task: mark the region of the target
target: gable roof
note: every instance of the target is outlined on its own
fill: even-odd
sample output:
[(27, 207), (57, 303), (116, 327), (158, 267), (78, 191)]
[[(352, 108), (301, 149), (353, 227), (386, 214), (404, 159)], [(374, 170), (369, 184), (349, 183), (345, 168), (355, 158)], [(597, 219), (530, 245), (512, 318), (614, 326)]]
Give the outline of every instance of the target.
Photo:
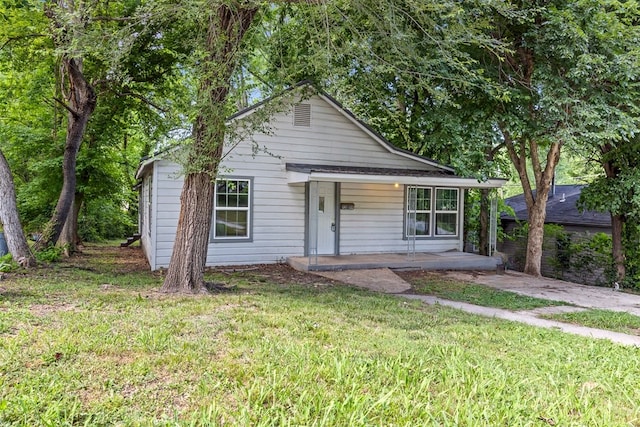
[[(555, 194), (550, 193), (547, 203), (546, 216), (545, 223), (550, 223), (562, 225), (583, 226), (603, 228), (607, 228), (611, 227), (611, 218), (609, 214), (595, 211), (582, 211), (577, 207), (577, 203), (584, 185), (555, 185)], [(524, 194), (520, 194), (515, 196), (505, 199), (505, 203), (514, 209), (515, 213), (515, 217), (508, 215), (503, 215), (501, 219), (509, 221), (528, 221), (528, 213)]]
[[(456, 177), (454, 168), (439, 163), (426, 157), (418, 155), (407, 150), (396, 147), (390, 142), (328, 94), (320, 90), (308, 81), (302, 81), (280, 93), (239, 111), (229, 117), (226, 121), (231, 122), (245, 118), (275, 99), (293, 94), (296, 90), (301, 92), (306, 89), (309, 94), (317, 96), (358, 128), (390, 154), (400, 156), (423, 164), (436, 169), (422, 176), (411, 170), (399, 170), (383, 168), (356, 168), (352, 167), (347, 170), (337, 170), (334, 166), (324, 165), (307, 165), (303, 169), (301, 164), (296, 164), (297, 168), (287, 166), (290, 182), (302, 182), (312, 180), (354, 180), (358, 182), (391, 182), (389, 177), (403, 178), (403, 184), (420, 185), (448, 185), (469, 188), (499, 188), (507, 181), (500, 178), (492, 178), (485, 181), (480, 181), (475, 178)], [(155, 162), (162, 153), (156, 153), (151, 157), (142, 159), (135, 177), (139, 180), (148, 168)], [(437, 180), (443, 177), (447, 177), (446, 183)], [(164, 152), (177, 148), (174, 147)], [(392, 181), (398, 183), (397, 179)]]
[(441, 164), (432, 159), (414, 153), (408, 150), (402, 149), (395, 146), (366, 123), (358, 118), (338, 101), (327, 93), (319, 89), (309, 81), (305, 80), (300, 82), (280, 93), (267, 98), (260, 102), (241, 110), (230, 116), (228, 120), (232, 121), (240, 119), (249, 115), (266, 104), (277, 98), (290, 94), (297, 90), (308, 89), (317, 95), (350, 121), (367, 134), (389, 152), (398, 155), (409, 158), (442, 170), (453, 173), (454, 169), (452, 167)]

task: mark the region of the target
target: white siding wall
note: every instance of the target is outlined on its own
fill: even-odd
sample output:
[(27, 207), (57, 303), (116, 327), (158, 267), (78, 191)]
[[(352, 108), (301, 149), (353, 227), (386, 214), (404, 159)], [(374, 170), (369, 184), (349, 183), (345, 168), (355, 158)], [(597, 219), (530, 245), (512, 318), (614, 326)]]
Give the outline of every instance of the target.
[(141, 239), (140, 240), (143, 251), (152, 269), (154, 269), (154, 264), (155, 254), (154, 247), (155, 236), (152, 232), (151, 227), (154, 221), (154, 217), (155, 213), (153, 207), (155, 200), (152, 193), (155, 189), (153, 185), (153, 179), (154, 171), (151, 172), (143, 177), (142, 184), (140, 191), (140, 206), (141, 210), (139, 218), (140, 218), (139, 231), (141, 235)]
[(156, 239), (155, 244), (156, 249), (155, 254), (155, 268), (164, 267), (168, 266), (172, 252), (176, 231), (180, 207), (180, 198), (183, 182), (180, 165), (166, 160), (160, 160), (154, 163), (154, 170), (156, 173), (155, 185), (157, 189), (155, 199), (156, 200), (153, 230), (155, 230)]
[[(253, 177), (252, 241), (222, 242), (210, 244), (208, 248), (207, 265), (233, 265), (280, 262), (291, 256), (304, 255), (305, 188), (303, 184), (288, 185), (285, 170), (280, 165), (280, 161), (270, 156), (260, 155), (252, 162), (249, 169), (228, 169), (229, 161), (220, 176)], [(155, 163), (155, 168), (158, 172), (157, 219), (156, 268), (167, 267), (171, 257), (179, 213), (179, 199), (183, 181), (179, 174), (180, 169), (177, 164), (163, 160)], [(247, 166), (241, 164), (233, 166)]]
[[(265, 147), (270, 153), (282, 157), (282, 164), (289, 163), (323, 164), (366, 167), (384, 167), (389, 168), (434, 170), (433, 166), (390, 152), (332, 106), (319, 97), (315, 96), (304, 102), (312, 104), (310, 127), (294, 127), (292, 115), (288, 113), (275, 114), (270, 124), (275, 131), (271, 135), (257, 134), (254, 138), (259, 147)], [(236, 166), (242, 166), (244, 161), (255, 163), (252, 154), (251, 143), (244, 143), (233, 149), (229, 163)]]
[[(290, 185), (287, 180), (286, 163), (299, 163), (429, 170), (435, 168), (424, 163), (391, 153), (320, 97), (315, 96), (306, 101), (312, 104), (311, 127), (294, 127), (291, 113), (276, 114), (270, 124), (274, 131), (268, 135), (260, 134), (254, 136), (254, 142), (244, 140), (226, 155), (220, 169), (220, 176), (253, 178), (252, 242), (222, 242), (209, 244), (207, 265), (233, 265), (280, 262), (291, 256), (304, 255), (305, 221), (305, 186), (301, 184)], [(406, 241), (402, 241), (403, 197), (402, 190), (391, 189), (387, 186), (368, 186), (364, 192), (352, 185), (343, 185), (343, 200), (356, 203), (355, 211), (342, 211), (341, 253), (384, 251), (388, 252), (406, 249)], [(167, 160), (159, 160), (154, 163), (154, 182), (157, 203), (154, 207), (155, 255), (152, 269), (168, 266), (174, 241), (179, 211), (179, 200), (182, 184), (179, 166)], [(428, 245), (428, 250), (448, 250), (450, 245), (441, 242)], [(261, 148), (256, 153), (253, 144)]]
[[(208, 250), (207, 265), (222, 265), (268, 263), (280, 262), (291, 256), (300, 256), (304, 254), (305, 216), (305, 186), (301, 184), (289, 186), (286, 180), (286, 174), (275, 169), (270, 172), (263, 170), (255, 170), (253, 176), (252, 241), (246, 242), (219, 242), (210, 244)], [(238, 175), (230, 172), (229, 176)], [(245, 172), (242, 176), (248, 176)]]
[[(343, 183), (341, 187), (340, 196), (342, 203), (354, 203), (355, 210), (340, 210), (340, 253), (344, 255), (384, 252), (405, 252), (408, 247), (408, 242), (403, 239), (404, 209), (404, 195), (405, 187), (401, 185), (396, 189), (394, 185), (378, 184)], [(443, 238), (416, 239), (416, 252), (441, 252), (459, 248), (459, 239)]]

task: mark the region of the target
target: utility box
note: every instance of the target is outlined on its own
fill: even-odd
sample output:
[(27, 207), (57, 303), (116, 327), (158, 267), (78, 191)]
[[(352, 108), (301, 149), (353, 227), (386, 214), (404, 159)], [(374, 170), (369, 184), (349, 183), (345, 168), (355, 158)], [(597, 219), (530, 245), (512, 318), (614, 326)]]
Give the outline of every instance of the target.
[(0, 232), (0, 256), (3, 256), (7, 254), (8, 253), (8, 249), (5, 237), (4, 232)]

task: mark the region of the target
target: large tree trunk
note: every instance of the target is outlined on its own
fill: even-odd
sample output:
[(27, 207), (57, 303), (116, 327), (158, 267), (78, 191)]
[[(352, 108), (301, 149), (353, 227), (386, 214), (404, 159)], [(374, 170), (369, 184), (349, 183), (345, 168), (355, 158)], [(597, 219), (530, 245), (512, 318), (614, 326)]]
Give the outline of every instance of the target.
[(541, 266), (543, 246), (544, 236), (544, 224), (546, 216), (546, 207), (547, 197), (541, 197), (537, 191), (535, 204), (528, 206), (528, 223), (529, 225), (527, 243), (527, 247), (524, 270), (525, 273), (535, 276), (541, 276)]
[[(626, 276), (625, 255), (625, 251), (623, 239), (624, 228), (626, 219), (623, 214), (617, 214), (610, 212), (612, 223), (612, 256), (616, 274), (616, 281), (623, 282)], [(617, 179), (621, 169), (611, 160), (604, 160), (604, 158), (616, 148), (611, 144), (603, 144), (600, 148), (603, 157), (602, 166), (608, 179)]]
[(621, 283), (625, 278), (626, 274), (625, 261), (625, 251), (623, 241), (623, 233), (624, 231), (625, 219), (623, 215), (617, 215), (611, 214), (612, 224), (612, 251), (613, 259), (616, 275), (616, 280)]
[(489, 230), (490, 214), (489, 189), (480, 189), (480, 214), (479, 221), (480, 225), (479, 234), (479, 254), (485, 256), (489, 255)]
[(82, 71), (82, 60), (68, 57), (62, 60), (64, 72), (68, 79), (68, 88), (67, 101), (68, 119), (66, 140), (63, 161), (63, 186), (52, 217), (43, 232), (43, 238), (39, 241), (38, 248), (45, 247), (56, 243), (61, 233), (71, 209), (75, 197), (76, 183), (76, 166), (77, 156), (88, 122), (96, 106), (97, 100), (96, 94), (93, 88), (85, 78)]
[[(501, 124), (501, 129), (510, 158), (518, 173), (522, 186), (528, 213), (529, 227), (524, 272), (537, 277), (541, 276), (542, 251), (544, 235), (544, 224), (546, 216), (546, 207), (554, 173), (559, 160), (562, 144), (561, 142), (552, 143), (548, 149), (545, 166), (542, 166), (539, 155), (539, 145), (533, 140), (521, 139), (516, 143), (504, 124)], [(527, 152), (530, 157), (536, 185), (534, 195), (532, 186), (527, 173)]]
[(197, 293), (205, 291), (203, 280), (211, 222), (214, 184), (211, 177), (207, 172), (197, 174), (189, 174), (185, 179), (181, 199), (181, 207), (176, 237), (169, 267), (161, 291), (170, 292), (182, 291), (181, 292)]
[(194, 143), (190, 153), (181, 196), (181, 205), (176, 237), (168, 270), (161, 290), (165, 292), (179, 292), (198, 293), (206, 291), (203, 278), (212, 217), (214, 185), (218, 165), (221, 157), (225, 134), (225, 108), (229, 90), (231, 77), (238, 60), (239, 49), (243, 38), (252, 23), (258, 8), (252, 4), (238, 3), (231, 6), (226, 4), (211, 6), (213, 11), (208, 21), (206, 44), (208, 57), (202, 64), (202, 74), (199, 92), (201, 103), (200, 111), (194, 127), (193, 136)]
[(27, 267), (33, 264), (34, 260), (25, 237), (20, 221), (17, 209), (16, 198), (14, 183), (8, 163), (3, 153), (0, 150), (0, 220), (2, 223), (8, 248), (14, 260), (23, 266)]
[(84, 194), (76, 192), (72, 205), (57, 243), (58, 246), (64, 247), (67, 255), (77, 252), (78, 246), (81, 243), (78, 232), (78, 219), (80, 210), (82, 207), (84, 199)]

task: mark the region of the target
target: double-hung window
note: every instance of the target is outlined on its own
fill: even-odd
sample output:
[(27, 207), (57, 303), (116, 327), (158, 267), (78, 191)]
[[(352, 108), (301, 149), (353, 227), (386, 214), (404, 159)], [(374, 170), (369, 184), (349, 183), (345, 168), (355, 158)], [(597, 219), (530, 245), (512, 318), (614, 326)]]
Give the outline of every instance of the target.
[(458, 189), (452, 188), (440, 188), (409, 186), (406, 193), (405, 218), (405, 237), (412, 237), (423, 238), (433, 236), (458, 236)]
[(435, 191), (435, 235), (438, 236), (445, 235), (443, 236), (457, 235), (458, 215), (458, 189), (442, 188), (437, 188)]
[(406, 219), (406, 236), (430, 236), (431, 210), (431, 188), (417, 187), (408, 187), (406, 200), (407, 202), (406, 210), (407, 214)]
[(213, 223), (211, 235), (211, 241), (224, 240), (246, 240), (251, 238), (251, 179), (238, 179), (230, 178), (228, 179), (218, 179), (215, 185), (214, 204)]

